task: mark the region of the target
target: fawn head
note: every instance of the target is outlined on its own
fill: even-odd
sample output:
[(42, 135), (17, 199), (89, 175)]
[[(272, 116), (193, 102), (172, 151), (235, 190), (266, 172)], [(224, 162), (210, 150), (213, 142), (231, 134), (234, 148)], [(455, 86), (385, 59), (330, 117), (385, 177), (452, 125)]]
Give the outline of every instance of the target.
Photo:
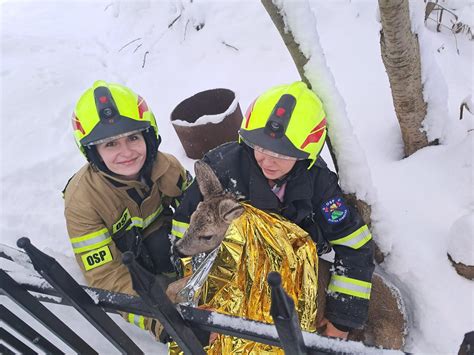
[(182, 238), (175, 243), (175, 248), (178, 253), (183, 256), (191, 256), (200, 253), (211, 251), (221, 244), (228, 228), (232, 221), (243, 213), (244, 209), (233, 195), (229, 193), (225, 193), (217, 177), (209, 166), (200, 160), (195, 163), (195, 171), (199, 189), (203, 197), (203, 201), (199, 203), (191, 217), (189, 226)]

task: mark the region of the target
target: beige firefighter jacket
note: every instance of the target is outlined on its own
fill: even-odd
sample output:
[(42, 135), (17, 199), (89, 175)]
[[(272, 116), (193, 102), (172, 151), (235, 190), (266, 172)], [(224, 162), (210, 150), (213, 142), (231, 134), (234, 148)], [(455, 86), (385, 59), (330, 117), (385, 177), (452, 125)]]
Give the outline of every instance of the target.
[[(127, 268), (121, 261), (121, 253), (117, 248), (112, 240), (112, 235), (123, 228), (130, 228), (134, 226), (140, 228), (145, 238), (152, 232), (160, 228), (165, 221), (169, 221), (172, 217), (162, 215), (163, 208), (170, 205), (174, 198), (178, 198), (191, 182), (188, 177), (187, 172), (174, 156), (162, 152), (158, 152), (151, 174), (152, 185), (150, 189), (145, 182), (122, 180), (95, 169), (88, 163), (76, 173), (69, 182), (64, 191), (66, 224), (70, 240), (78, 263), (89, 286), (135, 295), (132, 285), (131, 278)], [(150, 329), (151, 320), (131, 314), (123, 315), (129, 322), (134, 323), (144, 329)], [(139, 206), (131, 196), (137, 193), (143, 200)]]

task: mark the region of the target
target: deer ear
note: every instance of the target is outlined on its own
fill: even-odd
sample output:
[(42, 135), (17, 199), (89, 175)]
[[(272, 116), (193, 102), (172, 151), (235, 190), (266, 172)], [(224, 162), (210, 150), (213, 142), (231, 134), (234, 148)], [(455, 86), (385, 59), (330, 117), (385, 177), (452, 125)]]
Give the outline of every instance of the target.
[(210, 166), (202, 161), (198, 160), (194, 165), (196, 176), (197, 182), (202, 195), (206, 199), (209, 197), (217, 195), (223, 192), (222, 186), (214, 172), (210, 167)]
[(226, 223), (230, 223), (235, 219), (239, 217), (244, 212), (244, 208), (241, 205), (241, 204), (231, 199), (224, 199), (226, 200), (222, 200), (219, 204), (219, 215)]

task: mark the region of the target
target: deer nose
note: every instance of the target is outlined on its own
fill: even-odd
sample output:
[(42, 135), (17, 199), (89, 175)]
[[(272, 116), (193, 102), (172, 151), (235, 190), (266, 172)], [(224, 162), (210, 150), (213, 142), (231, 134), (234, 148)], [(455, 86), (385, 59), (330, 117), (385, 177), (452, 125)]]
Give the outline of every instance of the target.
[(180, 258), (183, 258), (188, 256), (189, 255), (184, 255), (178, 248), (180, 247), (177, 244), (180, 242), (178, 241), (174, 243), (172, 249), (172, 253), (176, 256)]

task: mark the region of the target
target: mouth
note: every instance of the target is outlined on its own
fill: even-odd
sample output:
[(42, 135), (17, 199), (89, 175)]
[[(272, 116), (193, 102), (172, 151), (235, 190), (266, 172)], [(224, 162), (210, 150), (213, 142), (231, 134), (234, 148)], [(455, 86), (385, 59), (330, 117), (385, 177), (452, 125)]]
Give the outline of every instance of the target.
[(276, 170), (263, 168), (264, 169), (262, 169), (265, 174), (272, 175), (276, 173), (277, 172)]
[(118, 162), (116, 163), (122, 165), (124, 166), (127, 166), (135, 164), (137, 162), (138, 158), (134, 158), (126, 161)]

